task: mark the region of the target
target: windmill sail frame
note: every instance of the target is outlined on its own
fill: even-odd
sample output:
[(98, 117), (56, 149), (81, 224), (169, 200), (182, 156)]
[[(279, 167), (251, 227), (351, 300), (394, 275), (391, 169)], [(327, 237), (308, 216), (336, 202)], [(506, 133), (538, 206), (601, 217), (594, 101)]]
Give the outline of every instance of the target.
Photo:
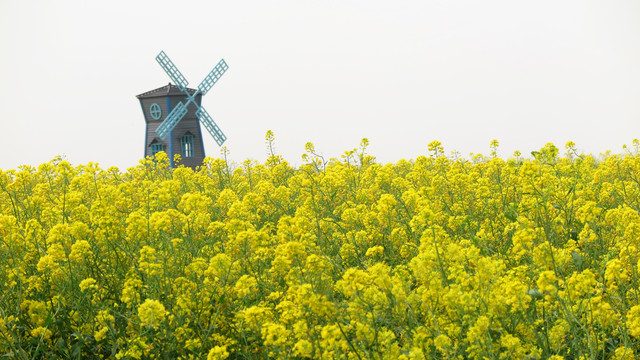
[(219, 146), (220, 146), (228, 139), (205, 109), (197, 103), (196, 98), (199, 95), (205, 95), (217, 82), (228, 69), (227, 63), (222, 58), (202, 81), (195, 92), (191, 94), (187, 89), (188, 82), (179, 70), (166, 54), (163, 50), (156, 56), (156, 60), (165, 72), (181, 91), (186, 95), (186, 102), (181, 102), (171, 110), (169, 114), (161, 124), (156, 131), (157, 135), (164, 141), (171, 132), (187, 113), (189, 104), (192, 103), (196, 106), (196, 115), (201, 124), (203, 124)]

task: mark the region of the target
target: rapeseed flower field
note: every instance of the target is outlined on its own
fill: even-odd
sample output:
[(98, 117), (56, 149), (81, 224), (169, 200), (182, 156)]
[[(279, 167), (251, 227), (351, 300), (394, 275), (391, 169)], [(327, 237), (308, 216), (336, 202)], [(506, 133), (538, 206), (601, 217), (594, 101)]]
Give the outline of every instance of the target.
[(579, 155), (569, 142), (564, 155), (551, 143), (526, 158), (517, 153), (505, 160), (497, 156), (498, 142), (492, 142), (490, 156), (476, 155), (468, 159), (447, 155), (439, 141), (429, 144), (428, 153), (413, 160), (382, 165), (366, 152), (366, 138), (359, 147), (327, 162), (307, 143), (304, 164), (294, 167), (273, 152), (265, 163), (250, 161), (234, 166), (224, 159), (207, 158), (201, 169), (169, 168), (169, 160), (163, 152), (124, 172), (92, 164), (73, 166), (60, 157), (39, 166), (0, 172), (0, 356), (13, 359), (92, 358), (147, 359), (634, 359), (640, 358), (640, 145), (637, 140), (621, 154)]

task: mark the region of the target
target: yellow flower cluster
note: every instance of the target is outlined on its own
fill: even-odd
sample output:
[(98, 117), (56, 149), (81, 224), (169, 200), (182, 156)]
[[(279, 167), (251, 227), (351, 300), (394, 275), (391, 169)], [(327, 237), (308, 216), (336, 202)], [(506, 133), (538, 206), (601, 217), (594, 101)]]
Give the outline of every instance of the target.
[(0, 173), (0, 354), (14, 358), (221, 359), (311, 358), (318, 359), (630, 359), (640, 357), (640, 145), (637, 140), (620, 155), (580, 156), (570, 142), (565, 156), (551, 143), (524, 159), (519, 152), (507, 160), (497, 157), (499, 142), (491, 142), (491, 156), (472, 155), (470, 160), (447, 155), (440, 141), (428, 144), (429, 155), (382, 165), (366, 153), (367, 141), (337, 159), (325, 160), (309, 142), (301, 166), (294, 167), (273, 152), (273, 133), (266, 138), (271, 155), (263, 165), (252, 160), (237, 164), (208, 157), (197, 171), (183, 167), (171, 168), (164, 152), (125, 172), (91, 163), (74, 167), (59, 157), (36, 168), (25, 166)]
[(144, 303), (139, 306), (138, 310), (138, 314), (140, 322), (143, 326), (147, 326), (155, 329), (164, 321), (166, 316), (167, 312), (163, 304), (159, 301), (150, 299), (146, 299)]

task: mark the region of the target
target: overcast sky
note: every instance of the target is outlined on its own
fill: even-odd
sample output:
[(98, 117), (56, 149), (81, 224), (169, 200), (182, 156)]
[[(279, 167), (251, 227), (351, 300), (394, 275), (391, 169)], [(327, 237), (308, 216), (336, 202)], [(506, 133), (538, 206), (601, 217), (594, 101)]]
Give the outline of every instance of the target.
[[(153, 58), (163, 49), (195, 88), (222, 57), (230, 68), (202, 101), (226, 136), (232, 160), (240, 162), (246, 159), (264, 160), (267, 155), (264, 137), (269, 128), (276, 134), (276, 151), (297, 165), (308, 140), (326, 157), (339, 157), (344, 151), (357, 147), (362, 137), (370, 139), (370, 152), (382, 163), (427, 154), (427, 144), (437, 138), (448, 152), (455, 149), (466, 156), (471, 152), (488, 154), (491, 139), (499, 139), (501, 156), (508, 157), (517, 149), (526, 154), (553, 141), (561, 150), (570, 139), (585, 153), (622, 152), (622, 145), (640, 137), (640, 0), (521, 1), (517, 0), (327, 1), (290, 0), (286, 1), (26, 1), (0, 0), (0, 169), (10, 169), (22, 164), (37, 165), (61, 154), (74, 164), (93, 162), (125, 169), (136, 164), (143, 155), (145, 123), (136, 95), (167, 84), (170, 80)], [(219, 156), (219, 148), (205, 131), (206, 155)]]

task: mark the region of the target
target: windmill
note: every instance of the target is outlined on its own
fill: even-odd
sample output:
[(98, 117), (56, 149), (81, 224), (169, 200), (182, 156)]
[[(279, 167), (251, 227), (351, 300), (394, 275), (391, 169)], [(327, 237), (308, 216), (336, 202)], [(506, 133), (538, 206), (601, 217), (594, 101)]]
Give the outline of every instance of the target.
[(193, 167), (201, 165), (205, 156), (200, 123), (206, 128), (219, 146), (223, 144), (227, 138), (201, 104), (202, 96), (207, 94), (228, 68), (223, 58), (195, 89), (187, 88), (188, 82), (175, 65), (162, 50), (156, 57), (157, 61), (175, 85), (170, 83), (166, 86), (146, 92), (137, 96), (141, 104), (146, 123), (145, 150), (145, 156), (151, 156), (160, 151), (165, 151), (172, 160), (174, 154), (180, 154), (184, 165)]

